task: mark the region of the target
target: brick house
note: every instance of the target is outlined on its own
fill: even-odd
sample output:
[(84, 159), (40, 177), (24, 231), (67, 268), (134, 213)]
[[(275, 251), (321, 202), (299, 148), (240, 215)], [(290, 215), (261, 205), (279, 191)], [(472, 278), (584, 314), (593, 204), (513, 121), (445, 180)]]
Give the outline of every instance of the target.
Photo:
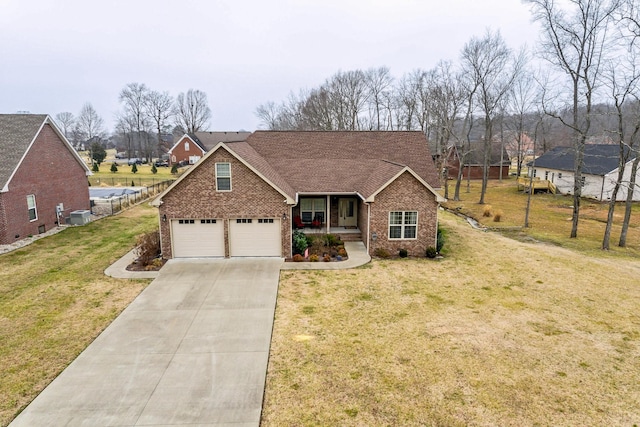
[(74, 210), (90, 210), (90, 203), (87, 177), (91, 172), (49, 116), (30, 114), (0, 114), (0, 205), (0, 244), (8, 244), (31, 235), (42, 233), (56, 226)]
[[(471, 179), (482, 179), (483, 175), (484, 153), (484, 141), (472, 141), (469, 149), (464, 160), (462, 178), (466, 179), (469, 175)], [(502, 170), (502, 177), (505, 178), (509, 176), (509, 170), (511, 162), (508, 153), (504, 148), (502, 151), (502, 158), (500, 153), (501, 148), (499, 143), (492, 143), (491, 152), (489, 162), (488, 179), (499, 179), (501, 170)], [(448, 149), (447, 160), (447, 170), (449, 179), (457, 179), (458, 173), (462, 159), (466, 149), (465, 146), (457, 146), (453, 145)]]
[(211, 149), (216, 146), (219, 142), (233, 142), (245, 140), (250, 134), (250, 132), (224, 132), (197, 132), (183, 135), (168, 151), (170, 165), (177, 164), (185, 165), (188, 164), (195, 164), (201, 158)]
[(427, 247), (436, 245), (439, 202), (445, 201), (436, 191), (439, 181), (426, 139), (421, 132), (340, 132), (256, 131), (242, 141), (218, 143), (197, 163), (151, 203), (159, 208), (161, 238), (163, 258), (194, 257), (274, 256), (288, 258), (292, 256), (292, 232), (300, 228), (306, 233), (330, 233), (342, 235), (343, 239), (362, 240), (371, 255), (380, 247), (396, 255), (401, 247), (413, 256), (424, 256)]

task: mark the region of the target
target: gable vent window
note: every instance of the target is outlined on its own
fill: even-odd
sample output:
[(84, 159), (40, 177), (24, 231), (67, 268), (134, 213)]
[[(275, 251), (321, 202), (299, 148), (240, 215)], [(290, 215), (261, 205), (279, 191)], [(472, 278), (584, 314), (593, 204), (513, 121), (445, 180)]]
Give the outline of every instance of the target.
[(27, 202), (29, 221), (33, 221), (37, 220), (37, 213), (35, 195), (27, 195)]
[(217, 191), (231, 191), (231, 176), (230, 163), (215, 163), (216, 185)]
[(191, 151), (190, 150), (190, 146), (188, 142), (185, 142), (184, 147), (185, 152)]

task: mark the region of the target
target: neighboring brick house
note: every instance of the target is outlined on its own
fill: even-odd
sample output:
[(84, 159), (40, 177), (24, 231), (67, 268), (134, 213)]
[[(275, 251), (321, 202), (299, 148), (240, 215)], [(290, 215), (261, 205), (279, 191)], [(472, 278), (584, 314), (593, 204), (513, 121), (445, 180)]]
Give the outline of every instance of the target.
[(176, 164), (185, 165), (190, 164), (194, 164), (201, 158), (211, 149), (216, 146), (219, 142), (233, 142), (245, 140), (251, 133), (249, 132), (221, 132), (197, 132), (183, 135), (171, 148), (168, 152), (169, 156), (169, 161), (171, 165)]
[(91, 173), (86, 165), (49, 116), (30, 114), (0, 114), (0, 244), (8, 244), (31, 235), (42, 233), (55, 227), (75, 210), (90, 210), (90, 203), (87, 177)]
[(292, 256), (292, 231), (303, 227), (305, 232), (339, 234), (346, 238), (362, 240), (372, 256), (379, 247), (396, 255), (401, 247), (413, 256), (424, 256), (427, 247), (436, 245), (439, 202), (445, 201), (437, 192), (439, 180), (424, 134), (420, 132), (340, 132), (256, 131), (243, 141), (220, 143), (210, 149), (202, 159), (152, 202), (159, 210), (161, 240), (163, 257), (197, 257), (274, 256), (288, 258)]
[[(475, 141), (470, 144), (470, 149), (465, 146), (451, 146), (448, 151), (447, 162), (448, 179), (457, 179), (460, 164), (463, 163), (463, 174), (462, 176), (465, 180), (469, 175), (471, 179), (482, 179), (483, 175), (484, 153), (484, 141)], [(502, 177), (505, 178), (509, 176), (509, 170), (511, 162), (508, 153), (504, 148), (502, 151), (502, 157), (500, 153), (501, 149), (499, 143), (493, 143), (489, 162), (488, 179), (500, 179), (502, 169)], [(461, 161), (466, 151), (463, 162)]]

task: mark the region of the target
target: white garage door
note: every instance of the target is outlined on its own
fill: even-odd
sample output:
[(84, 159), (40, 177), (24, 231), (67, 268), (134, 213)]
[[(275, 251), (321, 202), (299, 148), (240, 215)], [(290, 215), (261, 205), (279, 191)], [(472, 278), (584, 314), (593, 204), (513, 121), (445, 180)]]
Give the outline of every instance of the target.
[(238, 257), (263, 256), (281, 256), (281, 229), (280, 220), (271, 218), (259, 219), (230, 219), (229, 226), (230, 255)]
[(176, 258), (193, 257), (225, 257), (224, 238), (224, 225), (222, 220), (210, 219), (181, 219), (172, 221), (173, 256)]

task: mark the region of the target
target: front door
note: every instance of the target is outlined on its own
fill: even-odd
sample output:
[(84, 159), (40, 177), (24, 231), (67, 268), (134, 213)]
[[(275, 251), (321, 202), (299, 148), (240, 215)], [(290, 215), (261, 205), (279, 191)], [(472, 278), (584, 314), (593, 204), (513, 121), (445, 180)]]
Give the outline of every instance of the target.
[(340, 198), (338, 205), (338, 211), (339, 217), (338, 222), (338, 226), (345, 227), (357, 227), (357, 200), (354, 198)]

